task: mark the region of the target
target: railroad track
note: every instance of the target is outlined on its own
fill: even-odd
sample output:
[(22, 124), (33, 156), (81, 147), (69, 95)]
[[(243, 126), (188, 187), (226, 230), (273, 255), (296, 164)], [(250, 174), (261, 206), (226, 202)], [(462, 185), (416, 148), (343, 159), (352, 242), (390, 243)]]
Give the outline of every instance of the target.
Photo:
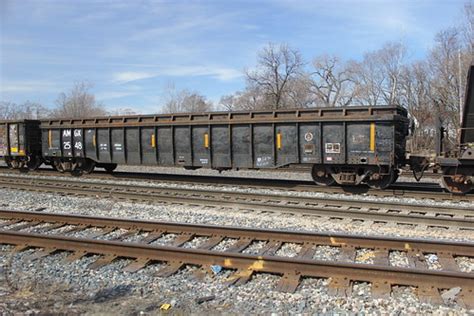
[[(155, 182), (162, 182), (186, 184), (192, 185), (196, 184), (212, 186), (228, 186), (241, 187), (253, 189), (279, 189), (292, 192), (317, 192), (350, 195), (370, 195), (380, 197), (398, 197), (420, 199), (426, 199), (436, 201), (469, 202), (474, 202), (474, 194), (461, 195), (457, 195), (445, 192), (438, 184), (432, 183), (397, 183), (388, 189), (382, 190), (377, 190), (362, 186), (355, 187), (351, 186), (342, 187), (338, 186), (325, 187), (316, 185), (311, 181), (301, 180), (279, 179), (246, 178), (240, 177), (214, 176), (191, 175), (175, 174), (132, 172), (115, 172), (111, 174), (101, 171), (97, 171), (91, 174), (82, 176), (82, 178), (87, 179), (128, 180), (151, 180)], [(37, 176), (51, 176), (69, 178), (75, 178), (68, 173), (62, 174), (51, 169), (40, 169), (35, 171), (21, 172), (0, 166), (0, 174), (21, 174)]]
[[(371, 282), (371, 295), (375, 298), (386, 298), (390, 296), (393, 286), (416, 286), (418, 296), (421, 301), (433, 303), (443, 303), (443, 291), (453, 289), (457, 294), (459, 286), (461, 292), (450, 299), (469, 308), (474, 308), (474, 273), (463, 272), (455, 260), (461, 257), (474, 257), (474, 245), (470, 243), (379, 237), (365, 237), (350, 235), (266, 230), (121, 219), (0, 210), (0, 243), (16, 246), (16, 251), (32, 248), (41, 248), (31, 254), (27, 259), (37, 259), (59, 251), (70, 252), (68, 260), (76, 260), (88, 255), (101, 255), (89, 268), (99, 268), (121, 258), (134, 259), (124, 270), (134, 272), (156, 262), (167, 264), (157, 272), (159, 276), (170, 276), (186, 265), (201, 266), (201, 273), (209, 272), (212, 265), (236, 271), (226, 281), (230, 284), (244, 284), (256, 273), (269, 273), (282, 275), (276, 290), (291, 292), (296, 290), (302, 277), (330, 278), (328, 289), (331, 294), (341, 296), (350, 295), (354, 282)], [(392, 252), (405, 253), (408, 264), (403, 267), (391, 265), (390, 256)], [(331, 247), (336, 249), (338, 254), (331, 258), (322, 258), (317, 256), (319, 247)], [(373, 262), (358, 261), (358, 251), (362, 249), (371, 249)], [(436, 255), (441, 269), (437, 270), (430, 269), (424, 254)], [(295, 245), (295, 253), (282, 256), (279, 251), (287, 245)], [(175, 236), (165, 244), (155, 242), (170, 234)], [(253, 251), (245, 252), (256, 242), (265, 245)], [(94, 232), (77, 237), (73, 235), (85, 231), (95, 228)], [(195, 239), (200, 240), (192, 247), (185, 247)]]
[(198, 205), (213, 208), (224, 211), (235, 210), (251, 212), (268, 212), (294, 214), (309, 216), (323, 217), (335, 220), (357, 223), (358, 225), (378, 223), (387, 225), (416, 226), (423, 229), (432, 228), (474, 230), (474, 208), (416, 205), (403, 203), (374, 201), (370, 200), (365, 201), (336, 198), (303, 197), (285, 194), (263, 194), (243, 192), (234, 189), (228, 191), (193, 188), (176, 188), (112, 183), (112, 184), (75, 178), (53, 179), (4, 176), (0, 176), (0, 188), (62, 194), (76, 196), (111, 198), (119, 200), (128, 200), (140, 202), (157, 202), (175, 204)]

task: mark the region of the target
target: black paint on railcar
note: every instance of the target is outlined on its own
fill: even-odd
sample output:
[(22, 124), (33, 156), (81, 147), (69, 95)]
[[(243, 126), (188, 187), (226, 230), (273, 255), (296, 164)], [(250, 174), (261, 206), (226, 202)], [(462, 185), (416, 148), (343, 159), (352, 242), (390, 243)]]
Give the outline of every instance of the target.
[[(104, 167), (120, 164), (178, 166), (189, 168), (238, 169), (254, 169), (277, 168), (293, 164), (310, 164), (322, 170), (341, 184), (357, 184), (370, 180), (376, 182), (383, 178), (384, 186), (391, 182), (397, 169), (404, 164), (404, 145), (408, 127), (407, 111), (397, 106), (322, 108), (272, 111), (195, 113), (115, 117), (71, 120), (45, 120), (42, 125), (43, 140), (50, 139), (48, 144), (43, 143), (43, 155), (61, 170), (89, 167), (91, 163)], [(81, 138), (75, 138), (74, 131), (81, 133)], [(78, 140), (82, 143), (77, 149)]]

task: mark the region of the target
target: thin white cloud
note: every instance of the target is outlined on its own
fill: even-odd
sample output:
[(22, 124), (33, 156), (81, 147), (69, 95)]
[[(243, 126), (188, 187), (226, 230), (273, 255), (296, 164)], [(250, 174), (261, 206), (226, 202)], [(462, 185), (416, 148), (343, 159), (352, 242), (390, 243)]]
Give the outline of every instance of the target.
[(127, 71), (113, 74), (112, 78), (112, 82), (120, 84), (123, 84), (141, 80), (163, 76), (184, 77), (188, 76), (191, 77), (206, 76), (214, 78), (220, 81), (230, 81), (241, 77), (242, 75), (241, 71), (233, 68), (216, 66), (172, 66), (162, 68), (153, 72)]
[[(359, 1), (355, 7), (352, 0), (328, 1), (287, 0), (277, 0), (273, 3), (284, 7), (288, 10), (296, 11), (299, 13), (317, 13), (325, 17), (331, 17), (343, 21), (348, 31), (361, 30), (380, 33), (393, 32), (397, 33), (402, 32), (415, 32), (422, 35), (431, 36), (433, 35), (421, 26), (413, 12), (414, 8), (423, 6), (423, 2), (409, 1), (393, 2), (395, 1), (379, 1), (369, 0)], [(344, 8), (351, 8), (350, 10)]]
[(131, 96), (136, 94), (135, 92), (123, 91), (102, 91), (104, 92), (99, 92), (95, 94), (97, 100), (101, 101), (102, 100), (107, 100), (116, 99), (124, 97)]
[(149, 72), (144, 72), (126, 71), (128, 72), (123, 72), (115, 73), (112, 80), (113, 82), (121, 84), (139, 80), (141, 80), (155, 77), (157, 75)]
[(33, 92), (48, 92), (59, 91), (60, 88), (58, 84), (56, 83), (44, 81), (16, 81), (2, 80), (0, 83), (0, 89), (2, 93), (10, 93)]
[(175, 67), (171, 67), (164, 70), (163, 74), (170, 76), (209, 76), (217, 79), (221, 81), (227, 81), (235, 79), (241, 77), (242, 73), (238, 70), (232, 68), (215, 66), (177, 66)]

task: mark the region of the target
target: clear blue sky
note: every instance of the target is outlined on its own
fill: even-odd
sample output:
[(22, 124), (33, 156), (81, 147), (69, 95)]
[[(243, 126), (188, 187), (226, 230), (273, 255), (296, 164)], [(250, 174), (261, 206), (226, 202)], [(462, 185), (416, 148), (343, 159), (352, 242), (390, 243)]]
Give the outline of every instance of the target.
[(179, 90), (186, 88), (200, 92), (213, 101), (244, 87), (243, 70), (255, 64), (256, 54), (267, 42), (285, 42), (300, 50), (307, 61), (320, 54), (336, 54), (346, 59), (360, 59), (365, 51), (377, 49), (386, 41), (403, 41), (408, 46), (411, 58), (423, 58), (433, 44), (434, 35), (441, 29), (455, 25), (462, 17), (462, 9), (466, 0), (400, 0), (396, 1), (372, 0), (355, 1), (345, 0), (260, 1), (256, 0), (210, 1), (58, 0), (0, 0), (0, 100), (21, 103), (28, 100), (52, 106), (59, 93), (70, 89), (75, 81), (87, 80), (94, 84), (93, 91), (98, 99), (110, 109), (128, 107), (142, 113), (157, 112), (163, 99), (164, 86), (174, 83)]

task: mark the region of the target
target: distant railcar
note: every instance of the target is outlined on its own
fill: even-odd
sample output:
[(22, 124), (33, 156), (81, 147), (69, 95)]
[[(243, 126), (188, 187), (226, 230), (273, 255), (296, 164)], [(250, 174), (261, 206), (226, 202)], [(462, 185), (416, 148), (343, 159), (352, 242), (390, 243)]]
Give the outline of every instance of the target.
[(474, 63), (469, 67), (464, 105), (462, 111), (461, 129), (459, 135), (459, 142), (457, 150), (453, 153), (449, 153), (444, 157), (439, 157), (437, 160), (439, 165), (443, 172), (442, 181), (443, 186), (449, 191), (455, 193), (466, 193), (470, 191), (474, 188)]
[(378, 106), (374, 107), (347, 107), (268, 111), (195, 113), (112, 117), (63, 120), (46, 120), (41, 122), (42, 142), (42, 154), (45, 161), (60, 171), (69, 171), (77, 173), (91, 172), (96, 167), (102, 167), (110, 171), (118, 165), (180, 166), (191, 169), (208, 168), (221, 170), (232, 169), (255, 169), (276, 168), (298, 164), (312, 165), (312, 176), (316, 183), (326, 185), (334, 183), (356, 185), (363, 182), (373, 187), (384, 188), (396, 180), (398, 170), (405, 162), (405, 144), (409, 123), (406, 110), (397, 106)]
[(18, 120), (14, 121), (0, 121), (0, 156), (10, 168), (24, 168), (35, 169), (42, 163), (41, 150), (41, 133), (39, 127), (41, 121), (33, 120)]

